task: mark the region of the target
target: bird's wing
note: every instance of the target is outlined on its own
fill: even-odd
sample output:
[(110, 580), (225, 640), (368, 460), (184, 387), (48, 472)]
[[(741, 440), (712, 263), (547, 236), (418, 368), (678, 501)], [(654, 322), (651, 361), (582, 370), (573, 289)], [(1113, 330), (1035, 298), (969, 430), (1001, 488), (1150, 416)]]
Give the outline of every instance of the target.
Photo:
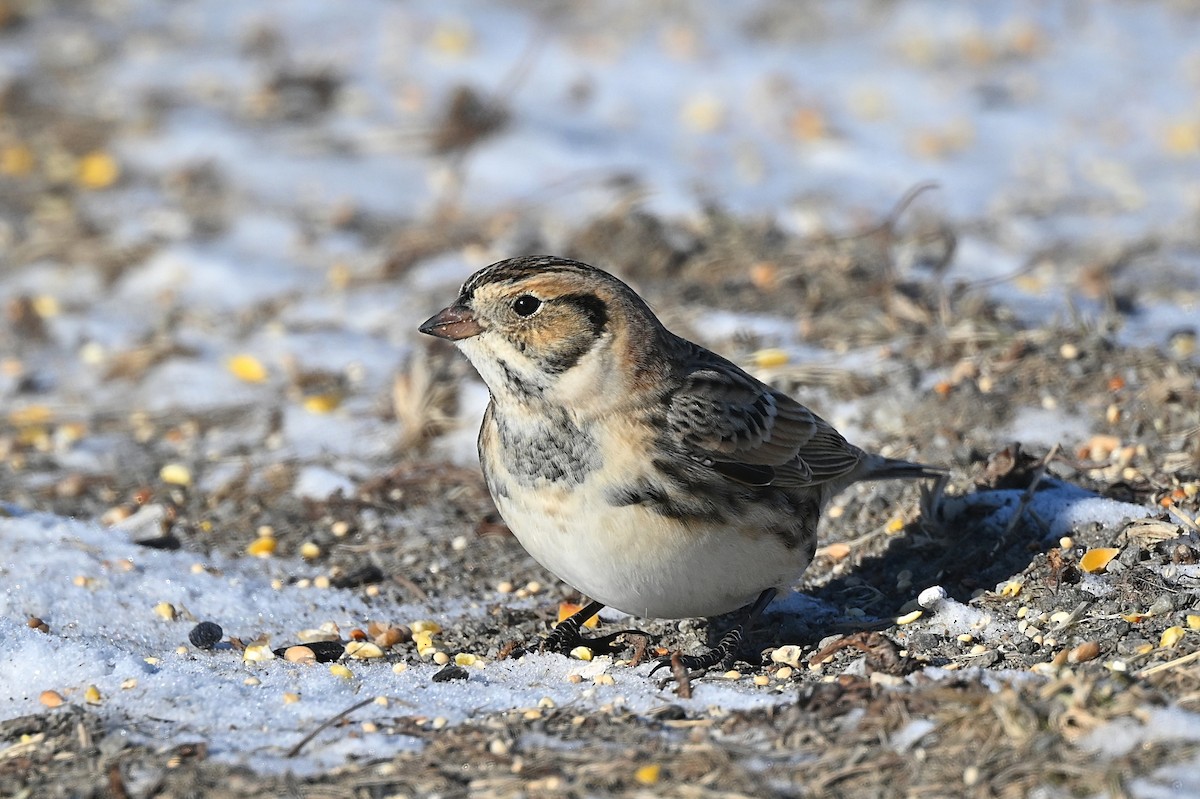
[(686, 454), (731, 478), (750, 485), (804, 486), (824, 483), (842, 477), (854, 469), (863, 457), (862, 451), (849, 444), (831, 425), (791, 398), (757, 380), (730, 362), (714, 358), (698, 365), (686, 374), (680, 388), (672, 395), (667, 416), (669, 430)]

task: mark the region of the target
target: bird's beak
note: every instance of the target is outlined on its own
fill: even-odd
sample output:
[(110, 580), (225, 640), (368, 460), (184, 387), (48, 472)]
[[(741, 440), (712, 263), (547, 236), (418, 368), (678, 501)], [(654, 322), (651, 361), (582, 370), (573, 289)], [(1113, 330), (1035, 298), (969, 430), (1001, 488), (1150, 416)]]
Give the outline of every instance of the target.
[(476, 336), (482, 332), (483, 328), (476, 319), (472, 310), (462, 305), (455, 304), (444, 309), (420, 325), (419, 332), (452, 341), (456, 341)]

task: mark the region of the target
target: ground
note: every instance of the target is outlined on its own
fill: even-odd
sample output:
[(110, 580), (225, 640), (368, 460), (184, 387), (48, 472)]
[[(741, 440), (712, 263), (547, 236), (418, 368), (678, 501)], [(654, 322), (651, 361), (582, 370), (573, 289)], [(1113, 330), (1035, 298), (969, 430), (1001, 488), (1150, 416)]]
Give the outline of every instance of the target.
[[(427, 683), (432, 653), (470, 653), (488, 664), (468, 681), (534, 650), (562, 604), (581, 599), (526, 556), (495, 512), (471, 453), (485, 391), (453, 348), (414, 332), (475, 268), (505, 256), (547, 251), (605, 266), (636, 286), (673, 330), (701, 341), (808, 404), (865, 447), (950, 468), (942, 490), (892, 483), (855, 486), (836, 499), (821, 526), (821, 549), (793, 596), (774, 606), (751, 633), (734, 674), (650, 678), (637, 659), (712, 642), (731, 620), (632, 620), (646, 632), (603, 667), (618, 686), (652, 686), (652, 704), (578, 697), (440, 717), (397, 704), (384, 722), (335, 719), (333, 737), (406, 743), (293, 774), (193, 741), (125, 734), (118, 697), (85, 702), (81, 684), (54, 710), (17, 695), (21, 664), (6, 663), (10, 713), (0, 725), (0, 794), (48, 796), (1167, 796), (1194, 786), (1200, 722), (1200, 361), (1195, 348), (1200, 247), (1194, 193), (1200, 122), (1164, 123), (1162, 163), (1129, 145), (1145, 200), (1100, 162), (1086, 186), (1010, 174), (968, 210), (933, 198), (973, 192), (993, 142), (983, 111), (971, 136), (951, 124), (910, 130), (903, 169), (851, 171), (864, 194), (817, 182), (776, 202), (772, 174), (796, 147), (814, 170), (849, 153), (876, 164), (857, 122), (821, 105), (821, 83), (793, 85), (769, 63), (765, 104), (776, 116), (756, 155), (724, 86), (681, 98), (681, 141), (667, 146), (639, 128), (639, 95), (618, 103), (598, 73), (639, 68), (614, 42), (647, 37), (660, 57), (706, 75), (713, 59), (738, 72), (729, 45), (845, 47), (896, 26), (882, 61), (937, 83), (970, 73), (970, 91), (1035, 127), (1054, 104), (1051, 92), (1025, 101), (1022, 68), (1060, 56), (1052, 20), (997, 5), (979, 20), (920, 38), (887, 11), (864, 2), (853, 20), (814, 4), (762, 3), (729, 34), (723, 13), (611, 5), (606, 37), (591, 32), (591, 12), (567, 3), (533, 25), (521, 3), (465, 4), (453, 14), (364, 2), (363, 21), (330, 20), (307, 2), (271, 3), (254, 15), (205, 4), (0, 2), (0, 298), (0, 507), (14, 522), (42, 512), (111, 526), (153, 508), (132, 545), (239, 561), (243, 576), (258, 568), (247, 549), (270, 555), (279, 584), (346, 593), (367, 607), (418, 607), (446, 623), (426, 652), (408, 626), (379, 661), (350, 661), (356, 673), (402, 663)], [(46, 623), (49, 641), (74, 637), (71, 606), (31, 608), (12, 559), (6, 612)], [(1146, 3), (1143, 36), (1174, 26), (1161, 51), (1185, 53), (1194, 12)], [(593, 110), (650, 154), (619, 171), (587, 121)], [(343, 45), (378, 22), (369, 63), (311, 56), (314, 40)], [(722, 680), (770, 700), (733, 708), (702, 700)], [(1082, 30), (1098, 42), (1133, 11), (1113, 2)], [(263, 628), (226, 629), (238, 643), (210, 654), (230, 664)], [(585, 153), (564, 175), (553, 170), (560, 140)], [(275, 647), (322, 619), (275, 630)], [(574, 76), (547, 101), (546, 74)], [(529, 34), (498, 44), (490, 23)], [(544, 175), (526, 186), (521, 165), (536, 159)], [(690, 164), (665, 178), (654, 169), (676, 157)], [(1184, 67), (1162, 89), (1196, 85)]]

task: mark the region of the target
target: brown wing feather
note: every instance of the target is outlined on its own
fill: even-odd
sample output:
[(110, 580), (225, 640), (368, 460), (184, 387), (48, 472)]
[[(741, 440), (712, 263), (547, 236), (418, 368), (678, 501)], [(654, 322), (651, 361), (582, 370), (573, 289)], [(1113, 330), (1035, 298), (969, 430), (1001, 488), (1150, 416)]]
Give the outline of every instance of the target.
[(827, 482), (846, 475), (861, 462), (862, 452), (845, 441), (832, 426), (796, 401), (761, 382), (729, 362), (704, 350), (684, 377), (682, 386), (671, 398), (667, 419), (670, 430), (688, 454), (731, 478), (752, 485), (804, 486)]

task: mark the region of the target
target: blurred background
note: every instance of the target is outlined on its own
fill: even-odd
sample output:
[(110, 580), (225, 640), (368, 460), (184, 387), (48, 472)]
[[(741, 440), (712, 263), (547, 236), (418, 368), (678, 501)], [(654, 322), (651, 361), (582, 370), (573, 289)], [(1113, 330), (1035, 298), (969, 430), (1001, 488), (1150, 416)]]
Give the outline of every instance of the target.
[[(751, 2), (510, 2), (233, 0), (0, 0), (0, 400), (7, 422), (0, 444), (23, 502), (96, 513), (177, 460), (209, 492), (244, 474), (246, 453), (288, 464), (289, 490), (309, 463), (312, 495), (350, 488), (385, 463), (420, 452), (487, 399), (477, 382), (437, 395), (430, 387), (455, 385), (462, 365), (422, 350), (414, 330), (474, 269), (504, 257), (542, 251), (582, 258), (629, 278), (676, 328), (762, 369), (808, 361), (859, 376), (890, 367), (869, 348), (938, 334), (955, 343), (920, 361), (914, 388), (962, 382), (953, 365), (1019, 329), (1066, 323), (1098, 326), (1122, 341), (1193, 359), (1200, 266), (1200, 9), (1183, 2)], [(474, 457), (470, 422), (441, 452), (458, 463)], [(787, 388), (836, 382), (813, 369), (773, 374)], [(1011, 404), (1055, 405), (1043, 392)], [(105, 497), (80, 506), (98, 482)]]

